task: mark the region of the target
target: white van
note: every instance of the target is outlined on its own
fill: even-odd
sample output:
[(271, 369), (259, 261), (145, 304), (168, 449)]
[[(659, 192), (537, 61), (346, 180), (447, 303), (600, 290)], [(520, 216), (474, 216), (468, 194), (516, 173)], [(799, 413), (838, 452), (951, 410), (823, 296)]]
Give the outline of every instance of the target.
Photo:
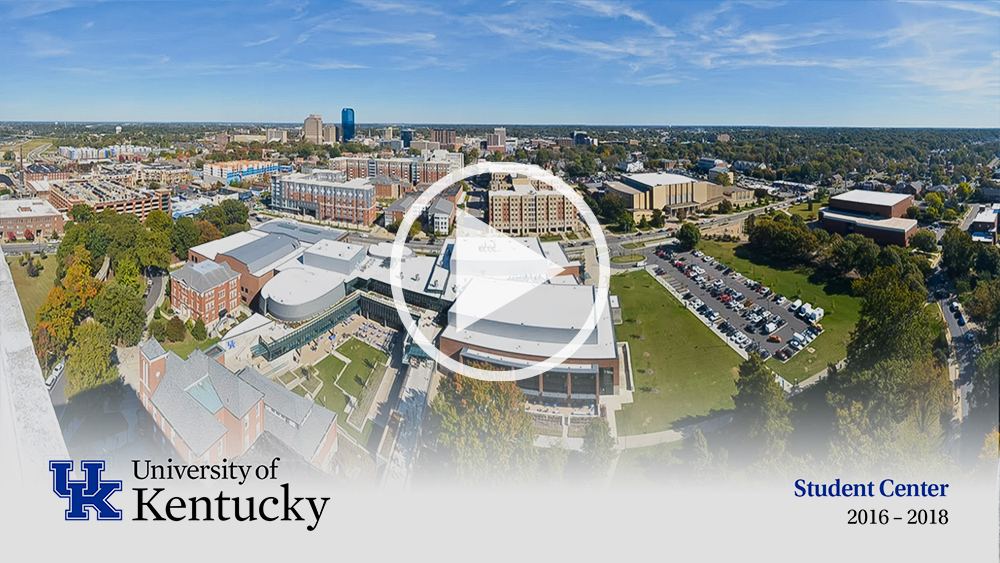
[(792, 334), (792, 338), (797, 341), (801, 344), (803, 344), (806, 342), (805, 337), (801, 334), (796, 332)]
[(791, 305), (788, 310), (791, 312), (797, 312), (800, 307), (801, 307), (802, 303), (801, 299), (796, 299)]
[(823, 317), (825, 313), (823, 308), (818, 307), (813, 310), (811, 315), (809, 316), (809, 320), (814, 323), (820, 321)]

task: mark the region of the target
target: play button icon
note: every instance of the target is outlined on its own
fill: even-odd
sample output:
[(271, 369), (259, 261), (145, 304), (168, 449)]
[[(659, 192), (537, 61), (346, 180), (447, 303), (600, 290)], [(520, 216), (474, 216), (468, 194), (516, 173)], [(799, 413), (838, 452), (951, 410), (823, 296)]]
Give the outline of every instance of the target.
[[(389, 277), (394, 305), (409, 338), (445, 371), (489, 381), (513, 381), (535, 376), (560, 367), (586, 343), (593, 341), (598, 320), (604, 318), (608, 301), (610, 269), (607, 247), (598, 221), (581, 196), (560, 179), (539, 167), (515, 163), (483, 162), (447, 175), (422, 193), (403, 216), (390, 254)], [(487, 369), (466, 364), (440, 351), (433, 342), (443, 328), (428, 320), (437, 313), (428, 316), (407, 304), (401, 281), (407, 233), (420, 214), (444, 189), (469, 177), (493, 173), (513, 174), (550, 187), (569, 201), (583, 219), (594, 240), (598, 275), (583, 286), (567, 273), (578, 273), (567, 269), (566, 257), (556, 243), (542, 243), (538, 237), (516, 237), (501, 232), (459, 207), (456, 213), (454, 238), (446, 244), (435, 267), (448, 269), (446, 299), (447, 324), (442, 330), (458, 337), (514, 338), (525, 345), (546, 352), (527, 354), (533, 359), (514, 359), (503, 369)], [(560, 307), (550, 298), (558, 293), (562, 298), (570, 294), (570, 307)], [(557, 285), (572, 285), (565, 292)], [(541, 332), (551, 338), (537, 337)]]

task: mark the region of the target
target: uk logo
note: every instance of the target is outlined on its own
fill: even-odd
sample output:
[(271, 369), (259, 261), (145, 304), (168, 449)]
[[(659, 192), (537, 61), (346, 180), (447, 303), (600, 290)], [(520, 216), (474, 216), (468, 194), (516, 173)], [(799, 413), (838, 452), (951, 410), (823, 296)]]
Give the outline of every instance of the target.
[(89, 520), (90, 511), (95, 512), (98, 520), (122, 520), (122, 513), (111, 505), (108, 499), (114, 492), (122, 490), (122, 480), (102, 480), (101, 476), (106, 463), (102, 460), (81, 461), (81, 468), (84, 473), (84, 480), (70, 480), (69, 476), (73, 469), (74, 461), (50, 461), (50, 470), (53, 474), (53, 489), (57, 497), (69, 499), (69, 508), (65, 513), (65, 520)]

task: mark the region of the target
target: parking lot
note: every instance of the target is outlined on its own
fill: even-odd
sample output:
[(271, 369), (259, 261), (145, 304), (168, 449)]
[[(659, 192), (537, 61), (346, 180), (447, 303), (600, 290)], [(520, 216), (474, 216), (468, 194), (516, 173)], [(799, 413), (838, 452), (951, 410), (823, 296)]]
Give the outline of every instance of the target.
[[(784, 361), (802, 351), (808, 352), (822, 331), (821, 325), (822, 311), (816, 311), (817, 320), (813, 325), (791, 311), (794, 301), (771, 293), (769, 289), (697, 252), (670, 252), (670, 246), (663, 252), (649, 253), (648, 263), (658, 267), (657, 274), (682, 295), (691, 311), (710, 320), (720, 335), (739, 347), (749, 351), (755, 351), (766, 359), (772, 356)], [(799, 302), (800, 309), (808, 304)]]

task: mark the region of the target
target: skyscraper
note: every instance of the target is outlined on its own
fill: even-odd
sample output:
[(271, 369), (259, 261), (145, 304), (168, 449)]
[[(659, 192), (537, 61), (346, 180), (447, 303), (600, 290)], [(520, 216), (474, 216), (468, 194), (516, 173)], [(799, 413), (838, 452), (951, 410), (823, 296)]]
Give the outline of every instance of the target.
[(305, 140), (312, 143), (319, 144), (323, 142), (323, 127), (321, 115), (312, 114), (304, 120), (303, 135)]
[(413, 129), (401, 129), (401, 138), (404, 148), (410, 148), (413, 137)]
[(344, 108), (342, 111), (342, 119), (343, 139), (345, 142), (353, 140), (355, 136), (355, 114), (353, 108)]

